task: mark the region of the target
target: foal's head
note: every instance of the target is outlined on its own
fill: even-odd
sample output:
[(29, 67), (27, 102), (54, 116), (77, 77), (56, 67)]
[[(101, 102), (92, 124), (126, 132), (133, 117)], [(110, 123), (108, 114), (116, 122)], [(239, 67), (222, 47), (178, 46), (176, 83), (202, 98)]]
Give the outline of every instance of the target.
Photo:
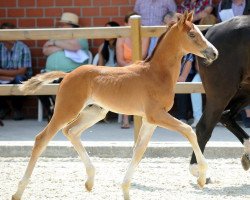
[(197, 26), (192, 23), (193, 16), (193, 12), (187, 13), (186, 11), (180, 18), (178, 22), (174, 25), (176, 30), (176, 35), (174, 36), (179, 37), (176, 39), (181, 42), (183, 50), (185, 54), (190, 53), (194, 54), (200, 57), (207, 58), (208, 62), (212, 62), (214, 60), (218, 57), (218, 52), (216, 48), (205, 38)]

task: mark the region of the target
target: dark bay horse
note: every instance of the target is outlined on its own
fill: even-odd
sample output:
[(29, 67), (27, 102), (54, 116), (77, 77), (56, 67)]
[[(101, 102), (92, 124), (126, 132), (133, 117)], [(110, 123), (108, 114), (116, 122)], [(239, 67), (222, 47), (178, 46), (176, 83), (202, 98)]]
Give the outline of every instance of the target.
[[(206, 105), (202, 116), (196, 127), (198, 142), (202, 151), (204, 151), (205, 147), (211, 136), (213, 130), (217, 122), (221, 122), (224, 126), (234, 134), (244, 146), (244, 153), (241, 161), (244, 169), (248, 170), (250, 166), (250, 162), (249, 158), (250, 154), (250, 144), (249, 135), (237, 124), (235, 119), (237, 114), (246, 106), (250, 103), (250, 16), (240, 16), (213, 26), (214, 27), (209, 28), (205, 36), (219, 51), (219, 58), (210, 64), (201, 58), (197, 58), (200, 69), (200, 73), (206, 95)], [(191, 161), (190, 171), (193, 175), (197, 175), (195, 167), (196, 159), (193, 153)]]

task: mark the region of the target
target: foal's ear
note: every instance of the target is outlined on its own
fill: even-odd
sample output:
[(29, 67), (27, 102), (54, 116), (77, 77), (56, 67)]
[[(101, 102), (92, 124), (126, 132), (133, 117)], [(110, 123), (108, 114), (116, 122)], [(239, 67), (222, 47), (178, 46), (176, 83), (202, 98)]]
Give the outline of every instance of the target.
[(187, 20), (188, 21), (192, 22), (193, 18), (194, 11), (190, 11), (192, 12), (188, 13)]
[(186, 10), (184, 13), (180, 18), (180, 20), (179, 20), (177, 25), (179, 29), (183, 29), (182, 28), (184, 25), (186, 21), (188, 16), (188, 12)]

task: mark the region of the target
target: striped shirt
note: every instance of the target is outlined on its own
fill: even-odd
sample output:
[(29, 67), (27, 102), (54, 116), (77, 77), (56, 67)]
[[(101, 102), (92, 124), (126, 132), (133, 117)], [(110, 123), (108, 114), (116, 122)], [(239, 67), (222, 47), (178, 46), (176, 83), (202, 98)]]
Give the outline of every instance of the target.
[(142, 19), (142, 25), (150, 26), (161, 25), (163, 24), (163, 18), (165, 14), (169, 11), (176, 11), (176, 5), (174, 0), (137, 0), (135, 4), (134, 11), (141, 15)]
[(28, 71), (32, 70), (31, 69), (31, 54), (29, 48), (23, 42), (19, 41), (15, 41), (13, 46), (11, 50), (9, 51), (5, 46), (3, 42), (0, 42), (0, 68), (3, 69), (18, 69), (24, 67), (29, 69)]
[[(180, 74), (182, 74), (184, 67), (187, 61), (188, 62), (192, 62), (193, 64), (194, 60), (194, 55), (190, 53), (184, 56), (183, 57), (181, 63), (181, 67)], [(190, 73), (189, 74), (195, 73), (195, 72), (191, 67)]]
[(194, 10), (194, 14), (196, 14), (200, 12), (201, 12), (206, 9), (206, 7), (212, 6), (212, 4), (211, 0), (198, 0), (191, 2), (191, 0), (184, 0), (177, 8), (177, 12), (180, 13), (184, 13), (187, 9), (187, 11), (191, 11)]

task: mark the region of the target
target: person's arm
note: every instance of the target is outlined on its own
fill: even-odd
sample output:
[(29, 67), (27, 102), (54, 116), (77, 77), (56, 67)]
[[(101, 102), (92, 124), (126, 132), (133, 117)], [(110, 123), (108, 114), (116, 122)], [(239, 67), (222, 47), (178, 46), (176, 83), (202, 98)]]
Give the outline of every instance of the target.
[(1, 76), (0, 74), (0, 80), (3, 81), (10, 81), (14, 80), (14, 77), (6, 76)]
[(119, 38), (117, 39), (116, 48), (116, 57), (118, 65), (119, 66), (125, 66), (131, 63), (127, 63), (124, 59), (124, 51), (123, 46), (124, 38)]
[(63, 50), (77, 51), (77, 50), (81, 49), (81, 44), (80, 46), (79, 40), (75, 39), (70, 39), (68, 40), (50, 40), (45, 43), (43, 47), (43, 54), (48, 56), (55, 52)]
[(17, 76), (18, 75), (25, 75), (25, 74), (27, 70), (27, 68), (25, 67), (20, 67), (22, 68), (14, 69), (9, 69), (11, 70), (4, 69), (0, 69), (0, 76), (13, 77)]
[(193, 61), (194, 63), (194, 58), (193, 54), (187, 54), (183, 59), (183, 61), (182, 61), (184, 65), (182, 71), (181, 69), (181, 73), (178, 79), (178, 82), (185, 82), (189, 74), (192, 67)]
[(212, 12), (213, 8), (211, 5), (208, 5), (204, 10), (199, 12), (195, 14), (193, 18), (193, 22), (194, 22), (203, 18), (210, 14)]
[(148, 51), (150, 40), (149, 38), (143, 38), (142, 41), (142, 59), (145, 59), (147, 57)]
[(179, 77), (178, 80), (178, 82), (185, 82), (189, 74), (192, 67), (192, 61), (188, 60), (185, 64), (183, 68), (182, 72)]
[(197, 72), (198, 74), (199, 72), (199, 65), (197, 61), (197, 59), (195, 59), (195, 68)]
[(82, 48), (81, 47), (81, 46), (78, 39), (70, 39), (68, 40), (52, 40), (52, 41), (54, 45), (55, 46), (65, 50), (76, 51)]
[(140, 0), (136, 0), (134, 8), (134, 12), (135, 12), (139, 14), (140, 14), (140, 3), (141, 1)]
[(89, 46), (88, 41), (87, 39), (79, 39), (78, 41), (80, 45), (80, 49), (87, 51), (89, 50)]
[(104, 66), (105, 65), (105, 61), (101, 52), (103, 48), (104, 43), (103, 43), (99, 46), (98, 51), (99, 58), (98, 61), (98, 66)]
[(175, 12), (177, 11), (177, 6), (175, 0), (168, 0), (168, 3), (166, 4), (167, 8), (167, 10)]
[(50, 40), (46, 42), (43, 46), (43, 54), (46, 56), (48, 56), (58, 51), (61, 51), (62, 49), (54, 45), (53, 41)]
[(219, 21), (221, 22), (222, 21), (219, 13), (220, 13), (220, 12), (222, 8), (221, 9), (222, 1), (220, 1), (220, 2), (217, 6), (217, 10), (216, 14)]

